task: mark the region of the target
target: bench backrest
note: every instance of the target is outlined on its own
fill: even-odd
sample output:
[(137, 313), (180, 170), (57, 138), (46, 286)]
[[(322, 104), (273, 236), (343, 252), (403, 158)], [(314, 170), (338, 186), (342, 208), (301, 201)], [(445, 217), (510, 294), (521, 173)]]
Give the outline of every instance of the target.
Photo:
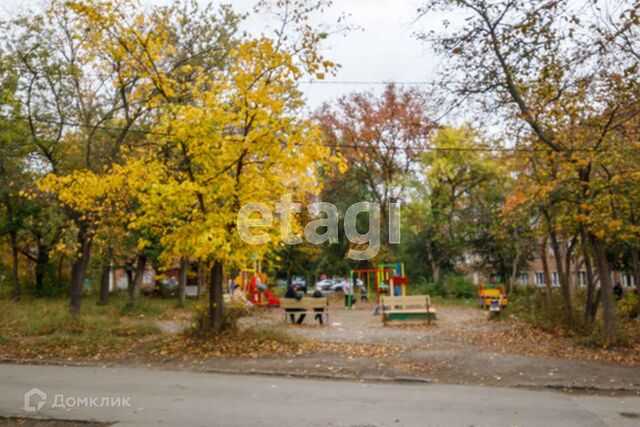
[(328, 305), (328, 301), (326, 297), (319, 298), (302, 298), (301, 300), (297, 300), (293, 298), (281, 298), (281, 307), (285, 309), (303, 309), (307, 310), (314, 309), (325, 309)]
[(399, 306), (404, 308), (413, 307), (427, 307), (431, 306), (430, 295), (412, 295), (410, 296), (381, 296), (381, 303), (382, 307), (387, 306), (395, 307)]

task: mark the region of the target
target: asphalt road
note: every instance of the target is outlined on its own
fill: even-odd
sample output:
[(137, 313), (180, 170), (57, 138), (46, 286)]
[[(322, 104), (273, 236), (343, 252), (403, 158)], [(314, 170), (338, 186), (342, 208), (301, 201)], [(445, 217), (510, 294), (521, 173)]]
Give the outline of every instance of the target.
[[(430, 384), (364, 383), (345, 381), (314, 380), (127, 368), (36, 366), (0, 364), (0, 414), (7, 416), (32, 416), (24, 410), (24, 393), (36, 386), (47, 394), (46, 400), (35, 417), (116, 422), (118, 426), (160, 425), (165, 426), (353, 426), (576, 426), (640, 426), (640, 397), (575, 396), (564, 393), (503, 388)], [(39, 397), (33, 396), (30, 403), (35, 406)], [(105, 402), (116, 407), (99, 407)]]

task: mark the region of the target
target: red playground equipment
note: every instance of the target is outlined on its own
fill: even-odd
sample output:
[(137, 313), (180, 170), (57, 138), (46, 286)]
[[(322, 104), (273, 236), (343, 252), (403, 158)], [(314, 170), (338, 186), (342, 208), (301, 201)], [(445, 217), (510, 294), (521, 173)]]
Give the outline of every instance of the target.
[(255, 271), (246, 269), (242, 271), (239, 277), (239, 284), (241, 288), (245, 293), (247, 299), (252, 305), (263, 307), (280, 307), (280, 299), (272, 293), (265, 284), (266, 277), (259, 277), (266, 275), (254, 273)]

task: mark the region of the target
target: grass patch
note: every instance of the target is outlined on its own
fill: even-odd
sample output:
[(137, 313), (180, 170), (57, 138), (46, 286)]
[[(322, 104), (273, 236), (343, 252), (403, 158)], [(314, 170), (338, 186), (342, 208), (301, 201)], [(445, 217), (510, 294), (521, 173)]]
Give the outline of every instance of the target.
[(67, 299), (58, 298), (50, 299), (26, 297), (18, 302), (3, 298), (0, 302), (0, 356), (19, 359), (74, 358), (86, 358), (96, 360), (104, 358), (119, 358), (142, 342), (161, 335), (157, 325), (158, 320), (180, 320), (192, 317), (194, 302), (189, 301), (186, 309), (177, 308), (175, 300), (155, 297), (141, 297), (140, 302), (134, 309), (126, 310), (128, 296), (124, 294), (114, 294), (107, 306), (96, 305), (96, 299), (90, 296), (84, 298), (80, 318), (74, 319), (69, 312)]
[(428, 294), (433, 298), (437, 296), (446, 299), (450, 299), (472, 300), (477, 294), (477, 288), (462, 275), (454, 273), (448, 273), (437, 283), (431, 283), (421, 277), (413, 284), (409, 285), (408, 290), (409, 294), (418, 295)]
[(478, 300), (475, 298), (461, 298), (449, 297), (435, 296), (431, 296), (431, 301), (436, 307), (440, 305), (443, 306), (451, 306), (466, 307), (479, 308)]

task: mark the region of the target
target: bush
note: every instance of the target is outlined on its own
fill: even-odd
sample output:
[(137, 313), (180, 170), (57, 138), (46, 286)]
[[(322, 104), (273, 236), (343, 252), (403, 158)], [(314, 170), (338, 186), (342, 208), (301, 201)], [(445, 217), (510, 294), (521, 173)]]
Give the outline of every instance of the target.
[(430, 282), (421, 276), (417, 278), (414, 285), (410, 286), (409, 291), (410, 294), (419, 295), (427, 294), (433, 297), (436, 296), (445, 298), (452, 297), (459, 299), (467, 299), (475, 297), (477, 292), (476, 287), (463, 276), (455, 273), (449, 273), (438, 283), (434, 283)]
[(408, 289), (408, 293), (412, 295), (420, 295), (441, 296), (445, 296), (445, 289), (442, 283), (438, 284), (435, 284), (426, 280), (424, 277), (420, 276), (413, 285), (410, 285)]
[(568, 328), (565, 322), (565, 315), (562, 296), (560, 289), (556, 288), (553, 289), (549, 299), (546, 294), (546, 288), (531, 287), (528, 289), (522, 289), (517, 292), (512, 293), (509, 300), (508, 313), (534, 326), (542, 329), (548, 332), (556, 333), (561, 330), (566, 333), (573, 334), (586, 335), (592, 333), (594, 325), (586, 324), (584, 320), (584, 305), (580, 303), (586, 298), (579, 292), (573, 297), (573, 310), (572, 314), (573, 324), (571, 328)]
[[(245, 306), (238, 302), (231, 302), (224, 305), (223, 316), (222, 330), (231, 330), (236, 329), (238, 319), (247, 315), (248, 315), (248, 310)], [(191, 332), (195, 334), (208, 333), (212, 331), (212, 325), (209, 317), (208, 304), (200, 304), (198, 307), (196, 312), (195, 321)]]
[(455, 273), (451, 273), (446, 275), (442, 281), (447, 294), (442, 296), (452, 296), (459, 299), (464, 299), (471, 298), (475, 296), (477, 292), (475, 285), (471, 283), (463, 276)]
[(535, 286), (520, 285), (516, 284), (512, 288), (509, 297), (512, 298), (523, 296), (527, 297), (533, 295), (541, 289)]
[(617, 304), (616, 311), (617, 315), (622, 319), (632, 319), (638, 317), (640, 306), (638, 298), (636, 294), (634, 293), (627, 292), (623, 297)]

